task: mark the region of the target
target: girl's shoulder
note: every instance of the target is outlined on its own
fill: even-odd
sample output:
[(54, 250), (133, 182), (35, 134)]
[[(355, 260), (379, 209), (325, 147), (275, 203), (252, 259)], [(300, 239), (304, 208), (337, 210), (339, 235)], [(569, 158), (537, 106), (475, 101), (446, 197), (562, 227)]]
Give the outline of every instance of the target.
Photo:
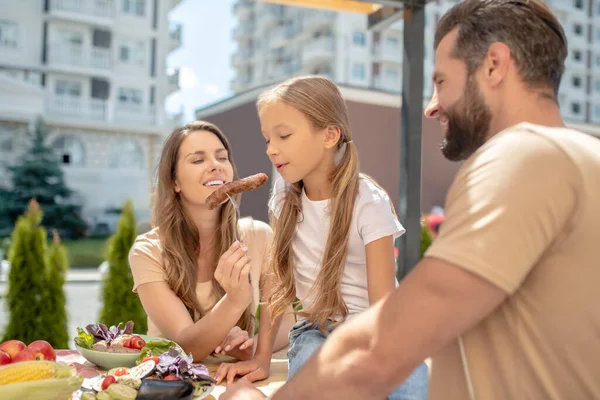
[(380, 203), (385, 204), (389, 204), (390, 198), (386, 190), (381, 187), (374, 179), (367, 175), (361, 173), (359, 177), (359, 189), (358, 193), (357, 204)]

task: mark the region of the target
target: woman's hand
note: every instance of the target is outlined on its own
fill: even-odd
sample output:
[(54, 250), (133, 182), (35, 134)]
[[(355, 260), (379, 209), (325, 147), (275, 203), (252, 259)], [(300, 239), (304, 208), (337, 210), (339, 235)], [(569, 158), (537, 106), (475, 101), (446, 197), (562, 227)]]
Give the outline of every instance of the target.
[(235, 305), (244, 309), (248, 307), (252, 301), (252, 288), (250, 284), (249, 277), (251, 269), (251, 258), (246, 255), (248, 248), (235, 241), (230, 247), (220, 258), (214, 274), (215, 279), (224, 289), (229, 300)]
[(223, 341), (215, 350), (216, 354), (228, 355), (241, 360), (249, 360), (253, 355), (255, 341), (255, 337), (250, 337), (247, 331), (243, 330), (237, 326), (234, 326), (229, 332)]
[(237, 375), (243, 376), (243, 380), (246, 380), (252, 382), (268, 378), (270, 371), (270, 360), (266, 363), (256, 358), (251, 359), (251, 360), (234, 363), (222, 363), (219, 367), (214, 377), (219, 385), (226, 377), (228, 384), (232, 383)]

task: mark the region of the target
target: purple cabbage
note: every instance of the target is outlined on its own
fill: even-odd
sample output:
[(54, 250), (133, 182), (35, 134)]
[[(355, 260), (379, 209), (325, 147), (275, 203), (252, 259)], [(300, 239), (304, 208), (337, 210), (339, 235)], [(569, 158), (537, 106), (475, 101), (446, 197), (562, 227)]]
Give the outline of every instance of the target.
[(202, 364), (198, 363), (194, 364), (192, 355), (191, 353), (187, 355), (181, 353), (177, 348), (173, 346), (169, 350), (158, 357), (159, 363), (158, 361), (157, 370), (162, 377), (169, 375), (174, 375), (183, 380), (191, 380), (196, 382), (201, 381), (208, 381), (213, 383), (217, 382), (213, 378), (209, 376), (209, 370)]
[(112, 326), (109, 328), (105, 325), (101, 323), (97, 324), (90, 324), (86, 326), (86, 331), (91, 334), (94, 338), (95, 342), (99, 341), (104, 340), (109, 344), (113, 341), (119, 336), (126, 334), (128, 335), (132, 333), (134, 324), (133, 321), (128, 321), (123, 329), (121, 329), (122, 323), (120, 323), (116, 326)]

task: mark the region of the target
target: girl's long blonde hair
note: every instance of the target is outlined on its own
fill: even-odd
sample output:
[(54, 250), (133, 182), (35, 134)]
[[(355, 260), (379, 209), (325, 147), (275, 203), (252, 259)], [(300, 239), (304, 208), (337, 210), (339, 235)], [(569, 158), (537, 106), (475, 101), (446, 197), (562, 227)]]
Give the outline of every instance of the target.
[[(291, 79), (261, 94), (256, 102), (259, 113), (267, 105), (278, 101), (297, 109), (307, 117), (315, 130), (320, 130), (333, 126), (340, 128), (341, 136), (337, 146), (338, 151), (345, 145), (345, 150), (340, 160), (332, 171), (330, 177), (333, 187), (329, 208), (330, 216), (330, 228), (320, 271), (313, 288), (318, 296), (310, 309), (298, 311), (299, 315), (304, 316), (323, 331), (327, 330), (327, 322), (340, 315), (342, 319), (329, 325), (330, 329), (343, 321), (349, 312), (341, 294), (341, 279), (346, 261), (350, 227), (359, 186), (359, 163), (357, 151), (352, 141), (346, 104), (337, 86), (325, 77), (309, 76)], [(270, 270), (274, 276), (273, 290), (270, 296), (270, 311), (273, 318), (281, 314), (294, 302), (296, 294), (293, 272), (293, 256), (292, 241), (297, 228), (297, 222), (301, 220), (302, 206), (301, 197), (303, 184), (302, 180), (287, 187), (279, 218), (271, 218), (274, 234), (274, 246), (270, 264)]]
[[(197, 277), (197, 262), (200, 252), (199, 232), (189, 215), (185, 212), (180, 194), (175, 191), (176, 168), (179, 157), (179, 150), (182, 142), (187, 136), (196, 131), (209, 131), (217, 136), (227, 151), (234, 173), (234, 179), (238, 179), (238, 173), (232, 157), (231, 145), (220, 129), (213, 124), (203, 121), (195, 121), (172, 132), (165, 142), (158, 166), (158, 179), (154, 193), (152, 225), (157, 228), (162, 248), (162, 261), (167, 277), (167, 282), (176, 295), (181, 299), (194, 321), (203, 317), (203, 311), (199, 304), (196, 293)], [(212, 250), (213, 273), (220, 257), (233, 243), (238, 227), (237, 215), (230, 201), (221, 206), (218, 229), (215, 233), (215, 246)], [(237, 324), (242, 329), (252, 333), (253, 318), (249, 307), (243, 314)], [(212, 288), (220, 299), (225, 291), (213, 277)], [(239, 202), (239, 196), (234, 199)]]

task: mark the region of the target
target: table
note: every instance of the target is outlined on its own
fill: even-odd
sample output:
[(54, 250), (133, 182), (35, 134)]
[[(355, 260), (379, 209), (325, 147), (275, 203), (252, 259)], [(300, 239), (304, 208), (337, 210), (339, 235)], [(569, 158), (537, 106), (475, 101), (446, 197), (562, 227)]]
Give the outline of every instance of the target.
[[(265, 395), (270, 395), (285, 383), (288, 371), (287, 358), (287, 347), (273, 354), (271, 365), (271, 374), (269, 378), (263, 381), (255, 382), (255, 386), (261, 390)], [(76, 368), (78, 374), (86, 378), (91, 378), (105, 372), (83, 358), (77, 350), (56, 350), (57, 357), (57, 361), (64, 362)], [(219, 365), (223, 362), (233, 362), (234, 360), (229, 357), (209, 357), (202, 362), (204, 363), (213, 377)], [(210, 396), (205, 399), (209, 400), (216, 400), (223, 394), (226, 388), (226, 383), (224, 382), (215, 387)], [(79, 400), (79, 394), (75, 393), (72, 400)]]

